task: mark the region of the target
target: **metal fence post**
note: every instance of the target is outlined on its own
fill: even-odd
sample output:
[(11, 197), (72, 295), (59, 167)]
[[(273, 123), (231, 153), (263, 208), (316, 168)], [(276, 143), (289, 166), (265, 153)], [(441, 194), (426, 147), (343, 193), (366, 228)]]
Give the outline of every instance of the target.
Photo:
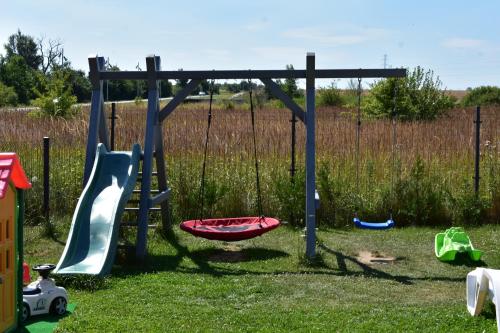
[(476, 119), (474, 120), (475, 126), (475, 165), (474, 186), (474, 190), (476, 194), (476, 196), (479, 192), (480, 178), (480, 128), (481, 124), (480, 115), (480, 106), (477, 106), (476, 111)]
[(116, 104), (117, 103), (113, 102), (111, 104), (111, 115), (110, 120), (111, 120), (110, 139), (110, 150), (113, 151), (115, 150), (115, 130), (116, 110)]
[[(295, 112), (292, 112), (292, 117), (290, 121), (291, 123), (291, 157), (290, 176), (291, 184), (294, 185), (295, 183), (296, 160), (295, 152), (296, 150), (296, 123), (297, 121)], [(295, 222), (295, 217), (293, 209), (290, 213), (290, 221), (293, 225)]]
[(291, 124), (291, 160), (290, 173), (291, 181), (292, 185), (294, 182), (294, 178), (296, 169), (295, 165), (296, 165), (295, 153), (296, 147), (296, 123), (297, 121), (296, 116), (294, 112), (292, 112), (292, 119), (290, 120)]
[(50, 215), (50, 169), (50, 137), (44, 137), (43, 140), (43, 211), (46, 219), (48, 220)]

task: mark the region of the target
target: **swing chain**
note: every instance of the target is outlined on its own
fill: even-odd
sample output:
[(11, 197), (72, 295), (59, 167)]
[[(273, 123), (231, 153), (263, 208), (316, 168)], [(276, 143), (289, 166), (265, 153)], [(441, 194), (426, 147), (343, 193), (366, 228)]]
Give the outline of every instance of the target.
[(250, 102), (251, 120), (253, 137), (254, 151), (254, 156), (256, 175), (257, 200), (259, 216), (260, 216), (259, 221), (260, 226), (262, 227), (261, 222), (264, 217), (263, 211), (260, 185), (259, 168), (257, 154), (256, 136), (255, 125), (255, 115), (253, 102), (252, 91), (252, 83), (251, 79), (248, 79), (249, 87), (249, 96)]
[(359, 208), (361, 200), (360, 193), (359, 165), (360, 163), (360, 143), (361, 121), (361, 105), (362, 83), (362, 78), (358, 77), (357, 100), (357, 117), (356, 140), (356, 154), (355, 158), (356, 168), (356, 189), (357, 197), (355, 211), (355, 217), (357, 217), (357, 212)]
[[(207, 127), (205, 141), (204, 150), (204, 154), (202, 170), (201, 181), (199, 193), (199, 200), (200, 204), (199, 213), (199, 220), (202, 221), (204, 214), (204, 192), (205, 182), (206, 168), (207, 156), (209, 140), (209, 134), (211, 125), (213, 97), (215, 80), (213, 78), (210, 83), (209, 90), (209, 105)], [(196, 228), (198, 220), (195, 219), (194, 229)]]
[(393, 103), (393, 108), (391, 113), (392, 133), (392, 142), (391, 155), (392, 163), (391, 178), (390, 201), (391, 199), (390, 208), (390, 219), (393, 220), (393, 210), (394, 192), (395, 182), (394, 178), (394, 174), (396, 170), (396, 162), (397, 140), (396, 123), (397, 109), (398, 81), (396, 78), (394, 82)]

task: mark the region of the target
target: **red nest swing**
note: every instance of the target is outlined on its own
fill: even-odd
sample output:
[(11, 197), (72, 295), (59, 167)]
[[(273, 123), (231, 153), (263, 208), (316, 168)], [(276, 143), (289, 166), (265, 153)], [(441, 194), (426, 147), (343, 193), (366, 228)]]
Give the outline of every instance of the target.
[(207, 219), (201, 220), (191, 220), (185, 221), (180, 224), (180, 228), (185, 231), (190, 233), (195, 236), (212, 240), (231, 241), (239, 241), (256, 237), (278, 227), (280, 223), (277, 219), (268, 217), (238, 217), (234, 218)]
[(210, 128), (212, 115), (213, 87), (214, 82), (213, 79), (211, 83), (208, 118), (208, 121), (205, 144), (201, 183), (200, 191), (199, 195), (200, 199), (200, 219), (183, 221), (180, 225), (181, 229), (195, 236), (211, 240), (232, 241), (240, 241), (256, 237), (278, 227), (281, 223), (277, 219), (263, 216), (262, 211), (259, 176), (256, 143), (254, 113), (252, 98), (251, 81), (249, 94), (254, 146), (254, 155), (255, 159), (257, 198), (260, 217), (243, 217), (227, 218), (203, 219), (204, 190), (206, 162)]

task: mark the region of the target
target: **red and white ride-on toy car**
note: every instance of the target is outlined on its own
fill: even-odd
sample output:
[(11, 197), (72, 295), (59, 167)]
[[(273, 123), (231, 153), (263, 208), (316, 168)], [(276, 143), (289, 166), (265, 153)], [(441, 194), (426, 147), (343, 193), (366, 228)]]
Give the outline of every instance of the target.
[(65, 288), (56, 286), (54, 280), (48, 277), (50, 273), (56, 266), (52, 264), (35, 265), (32, 269), (38, 272), (40, 276), (37, 280), (31, 283), (27, 286), (23, 288), (23, 305), (22, 320), (26, 321), (30, 316), (50, 313), (56, 315), (62, 315), (66, 313), (68, 301), (68, 296)]

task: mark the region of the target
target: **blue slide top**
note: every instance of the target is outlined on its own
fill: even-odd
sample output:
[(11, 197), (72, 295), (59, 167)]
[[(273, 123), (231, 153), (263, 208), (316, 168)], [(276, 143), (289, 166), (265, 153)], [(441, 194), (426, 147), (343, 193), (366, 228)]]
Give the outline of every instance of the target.
[(134, 189), (138, 173), (141, 150), (138, 144), (134, 145), (131, 152), (108, 152), (103, 144), (99, 144), (90, 177), (78, 202), (72, 221), (71, 227), (64, 251), (54, 273), (63, 274), (78, 274), (105, 275), (109, 273), (113, 264), (117, 245), (119, 227), (124, 208)]

